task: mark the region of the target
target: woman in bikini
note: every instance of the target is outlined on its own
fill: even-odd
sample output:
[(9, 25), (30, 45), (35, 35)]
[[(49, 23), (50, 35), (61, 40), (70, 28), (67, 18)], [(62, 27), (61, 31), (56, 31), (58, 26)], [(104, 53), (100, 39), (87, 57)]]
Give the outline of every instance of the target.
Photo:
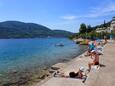
[(94, 61), (90, 62), (89, 61), (88, 67), (89, 67), (88, 71), (90, 72), (92, 64), (93, 65), (99, 65), (99, 56), (94, 49), (93, 51), (92, 49), (91, 54), (92, 52), (91, 59)]

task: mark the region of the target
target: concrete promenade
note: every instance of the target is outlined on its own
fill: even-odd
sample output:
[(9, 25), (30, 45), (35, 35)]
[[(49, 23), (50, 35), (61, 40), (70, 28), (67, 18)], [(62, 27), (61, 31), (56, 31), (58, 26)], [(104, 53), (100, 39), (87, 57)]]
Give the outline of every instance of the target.
[(105, 65), (105, 67), (101, 67), (98, 72), (95, 73), (91, 73), (90, 72), (89, 77), (86, 82), (86, 86), (115, 86), (115, 43), (109, 43), (105, 46), (104, 51), (104, 55), (100, 57), (100, 60), (101, 64)]
[[(104, 48), (104, 55), (101, 55), (100, 58), (100, 62), (102, 65), (103, 66), (98, 69), (92, 69), (90, 73), (89, 73), (87, 78), (85, 82), (86, 83), (82, 83), (82, 80), (78, 79), (66, 78), (53, 77), (48, 80), (44, 83), (43, 84), (39, 84), (39, 83), (36, 85), (34, 86), (115, 86), (115, 41), (114, 43), (110, 43), (106, 44), (106, 46)], [(86, 57), (82, 55), (80, 57), (82, 58), (76, 58), (71, 61), (67, 63), (65, 67), (60, 70), (65, 74), (67, 74), (72, 71), (77, 71), (79, 67), (83, 66), (84, 67), (87, 69), (88, 68), (87, 65), (90, 60), (90, 58), (88, 57)]]

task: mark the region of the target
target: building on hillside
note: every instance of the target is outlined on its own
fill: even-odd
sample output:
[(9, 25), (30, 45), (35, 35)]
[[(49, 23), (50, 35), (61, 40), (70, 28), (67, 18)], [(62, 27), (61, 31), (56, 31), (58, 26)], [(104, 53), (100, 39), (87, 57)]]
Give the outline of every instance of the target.
[(111, 31), (115, 31), (115, 18), (114, 16), (111, 22), (110, 29)]
[(96, 31), (98, 33), (102, 32), (106, 32), (110, 33), (111, 32), (110, 27), (106, 27), (108, 28), (97, 28)]
[(104, 28), (106, 27), (102, 28), (98, 28), (97, 27), (96, 32), (100, 33), (101, 32), (105, 32), (112, 33), (110, 32), (115, 31), (115, 17), (113, 17), (111, 21), (110, 27)]
[(97, 27), (96, 32), (101, 33), (99, 32), (104, 32), (104, 29), (102, 28), (98, 28)]

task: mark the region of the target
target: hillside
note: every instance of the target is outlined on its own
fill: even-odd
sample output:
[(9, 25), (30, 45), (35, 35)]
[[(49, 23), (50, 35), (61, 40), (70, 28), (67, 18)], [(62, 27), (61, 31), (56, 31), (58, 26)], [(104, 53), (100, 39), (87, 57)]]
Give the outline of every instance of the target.
[(55, 36), (60, 37), (64, 37), (62, 36), (66, 37), (74, 34), (68, 31), (60, 30), (53, 30), (53, 34), (55, 34)]
[(111, 21), (108, 22), (103, 24), (101, 24), (97, 25), (91, 28), (95, 30), (98, 28), (105, 28), (103, 27), (107, 28), (105, 27), (110, 27)]
[(44, 26), (38, 24), (32, 23), (27, 23), (16, 21), (7, 21), (5, 22), (0, 22), (0, 38), (33, 38), (46, 37), (50, 37), (48, 36), (55, 37), (67, 37), (73, 34), (73, 33), (67, 31), (59, 30), (52, 30)]

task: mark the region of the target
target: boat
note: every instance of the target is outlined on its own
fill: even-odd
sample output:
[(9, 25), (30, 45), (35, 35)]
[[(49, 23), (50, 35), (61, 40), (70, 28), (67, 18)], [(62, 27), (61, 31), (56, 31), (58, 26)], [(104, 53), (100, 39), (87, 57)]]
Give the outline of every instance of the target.
[(61, 43), (59, 44), (54, 45), (57, 46), (63, 47), (65, 45)]

